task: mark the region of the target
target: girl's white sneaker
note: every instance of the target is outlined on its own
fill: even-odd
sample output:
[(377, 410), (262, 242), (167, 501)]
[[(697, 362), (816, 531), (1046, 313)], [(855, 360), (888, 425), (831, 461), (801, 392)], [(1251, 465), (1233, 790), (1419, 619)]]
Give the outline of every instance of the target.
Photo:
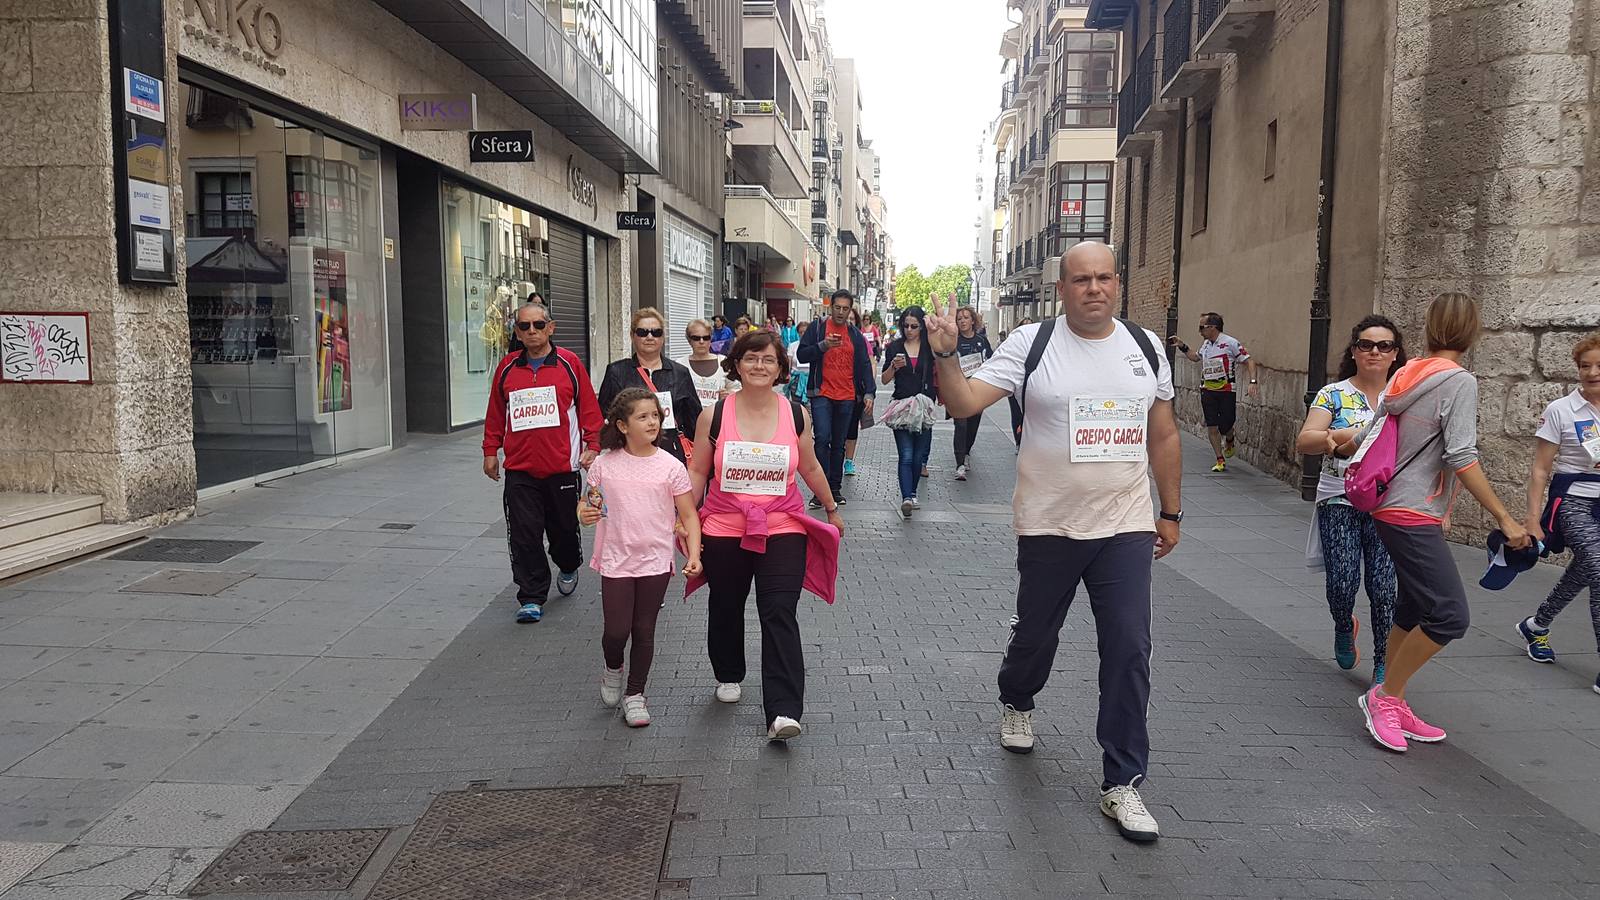
[(716, 688), (715, 693), (716, 700), (723, 703), (738, 703), (742, 696), (742, 686), (738, 683), (719, 683)]
[(647, 708), (644, 695), (640, 694), (632, 694), (623, 699), (623, 716), (626, 723), (629, 727), (641, 727), (648, 726), (651, 722), (650, 714)]
[(802, 727), (799, 722), (791, 718), (783, 716), (776, 716), (769, 728), (767, 734), (769, 741), (785, 741), (799, 736), (802, 732)]
[(620, 667), (614, 670), (604, 666), (600, 684), (600, 696), (603, 704), (608, 707), (616, 707), (621, 699), (623, 690), (623, 669)]

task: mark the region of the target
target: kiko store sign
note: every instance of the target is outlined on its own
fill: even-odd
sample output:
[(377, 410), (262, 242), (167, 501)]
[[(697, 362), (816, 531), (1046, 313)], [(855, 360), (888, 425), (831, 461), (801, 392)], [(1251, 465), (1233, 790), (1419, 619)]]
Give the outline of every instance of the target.
[(182, 0), (185, 17), (184, 33), (188, 38), (215, 48), (275, 75), (284, 76), (288, 71), (276, 61), (284, 49), (284, 30), (281, 20), (267, 0)]

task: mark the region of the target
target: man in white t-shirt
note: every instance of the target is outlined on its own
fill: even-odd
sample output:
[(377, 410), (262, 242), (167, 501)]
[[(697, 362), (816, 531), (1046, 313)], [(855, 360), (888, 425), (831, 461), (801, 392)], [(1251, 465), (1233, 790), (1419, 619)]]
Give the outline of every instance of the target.
[[(1024, 413), (1013, 506), (1018, 545), (1017, 620), (999, 674), (1002, 747), (1025, 754), (1033, 749), (1032, 709), (1052, 667), (1060, 631), (1080, 581), (1087, 587), (1097, 630), (1100, 657), (1098, 739), (1104, 751), (1101, 809), (1130, 840), (1155, 841), (1160, 830), (1135, 789), (1147, 774), (1152, 560), (1170, 552), (1179, 540), (1181, 460), (1170, 365), (1156, 350), (1156, 336), (1114, 318), (1120, 287), (1114, 256), (1105, 244), (1085, 241), (1063, 256), (1056, 295), (1063, 298), (1064, 315), (1055, 321), (1019, 327), (971, 378), (963, 377), (956, 352), (958, 335), (953, 314), (930, 317), (927, 338), (936, 355), (941, 397), (953, 417), (968, 417), (1013, 394)], [(1159, 519), (1149, 497), (1151, 468), (1162, 505)], [(1043, 347), (1033, 350), (1042, 331), (1047, 335)]]

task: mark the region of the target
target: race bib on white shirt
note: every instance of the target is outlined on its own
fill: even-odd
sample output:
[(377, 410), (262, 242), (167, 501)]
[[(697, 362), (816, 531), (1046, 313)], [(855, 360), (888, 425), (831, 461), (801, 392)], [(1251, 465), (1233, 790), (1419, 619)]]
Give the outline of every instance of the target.
[(723, 443), (720, 477), (721, 488), (724, 492), (763, 496), (782, 496), (786, 494), (791, 448), (785, 445), (737, 441)]
[(959, 357), (960, 368), (964, 376), (969, 377), (983, 365), (984, 357), (981, 352), (970, 353)]
[(1075, 463), (1090, 462), (1144, 462), (1147, 458), (1147, 425), (1148, 407), (1146, 398), (1116, 398), (1077, 396), (1072, 398), (1070, 409), (1071, 461)]
[(1226, 355), (1210, 355), (1205, 357), (1202, 362), (1202, 379), (1206, 381), (1218, 381), (1226, 378), (1227, 374)]
[(677, 429), (671, 391), (663, 392), (657, 391), (656, 395), (663, 411), (663, 420), (661, 426), (662, 430), (672, 430)]
[(560, 426), (560, 419), (556, 389), (552, 385), (518, 390), (510, 392), (508, 402), (508, 412), (511, 430), (515, 432)]
[(1582, 442), (1582, 446), (1596, 465), (1600, 467), (1600, 434), (1596, 434), (1586, 438)]

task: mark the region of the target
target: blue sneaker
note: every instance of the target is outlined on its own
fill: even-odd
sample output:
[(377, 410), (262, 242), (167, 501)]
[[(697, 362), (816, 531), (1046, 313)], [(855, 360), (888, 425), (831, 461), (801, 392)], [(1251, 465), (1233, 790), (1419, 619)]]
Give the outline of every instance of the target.
[(557, 587), (558, 591), (561, 596), (570, 596), (575, 592), (578, 582), (579, 574), (577, 570), (570, 572), (564, 572), (560, 573), (557, 582)]
[(542, 617), (542, 608), (540, 604), (532, 603), (528, 603), (521, 606), (516, 616), (516, 622), (520, 624), (538, 623)]
[(1334, 653), (1336, 662), (1341, 669), (1350, 670), (1359, 662), (1360, 655), (1356, 643), (1356, 637), (1359, 632), (1359, 621), (1352, 616), (1351, 623), (1351, 630), (1347, 632), (1336, 632)]
[(1374, 664), (1373, 684), (1380, 684), (1384, 683), (1386, 671), (1384, 662), (1379, 662)]
[(1543, 663), (1554, 663), (1556, 656), (1549, 642), (1549, 630), (1545, 629), (1541, 631), (1534, 628), (1532, 617), (1518, 623), (1518, 631), (1525, 642), (1529, 658), (1536, 662)]
[(847, 476), (854, 476), (857, 474), (854, 460), (850, 459), (846, 459), (844, 465), (843, 474)]

